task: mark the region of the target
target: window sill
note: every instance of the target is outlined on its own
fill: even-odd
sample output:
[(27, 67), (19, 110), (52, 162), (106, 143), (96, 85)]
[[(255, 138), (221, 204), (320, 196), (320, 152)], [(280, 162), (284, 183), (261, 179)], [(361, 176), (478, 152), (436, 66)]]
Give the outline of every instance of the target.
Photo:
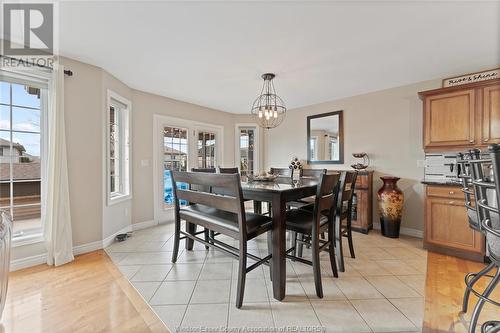
[(31, 244), (40, 243), (44, 241), (44, 238), (42, 233), (38, 233), (29, 235), (14, 237), (12, 240), (12, 246), (13, 248)]
[(133, 196), (129, 194), (127, 195), (117, 195), (112, 197), (108, 197), (108, 200), (107, 205), (110, 206), (127, 201), (131, 199), (132, 197)]

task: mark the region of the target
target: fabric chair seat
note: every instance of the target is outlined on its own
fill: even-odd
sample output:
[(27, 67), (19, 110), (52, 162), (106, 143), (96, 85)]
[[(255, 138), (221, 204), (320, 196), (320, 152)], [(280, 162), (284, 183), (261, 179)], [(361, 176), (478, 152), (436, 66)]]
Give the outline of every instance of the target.
[[(310, 211), (299, 209), (295, 209), (287, 212), (286, 219), (286, 225), (287, 229), (300, 233), (305, 234), (310, 234), (312, 230), (313, 220), (313, 213)], [(328, 217), (322, 214), (321, 213), (320, 220), (320, 229), (328, 228)]]
[[(238, 221), (238, 215), (234, 213), (225, 211), (199, 204), (192, 204), (194, 205), (185, 206), (180, 208), (179, 213), (181, 218), (191, 220), (196, 219), (200, 224), (210, 228), (210, 225), (220, 227), (235, 232), (239, 232)], [(272, 220), (270, 217), (248, 212), (246, 214), (246, 223), (248, 239), (250, 239), (272, 229)]]

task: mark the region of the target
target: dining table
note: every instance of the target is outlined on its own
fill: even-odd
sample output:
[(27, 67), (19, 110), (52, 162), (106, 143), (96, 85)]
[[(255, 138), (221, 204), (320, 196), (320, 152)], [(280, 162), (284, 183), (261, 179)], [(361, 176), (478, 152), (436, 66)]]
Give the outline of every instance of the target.
[[(273, 297), (277, 300), (281, 301), (285, 298), (286, 284), (286, 215), (287, 206), (286, 203), (288, 202), (315, 195), (318, 183), (318, 178), (307, 178), (303, 177), (295, 181), (290, 177), (279, 177), (272, 181), (242, 181), (241, 184), (244, 200), (253, 200), (254, 212), (258, 214), (262, 214), (262, 203), (265, 202), (270, 204), (271, 209), (270, 213), (272, 218), (272, 246), (271, 250), (272, 254), (271, 262), (272, 268), (272, 275)], [(190, 223), (186, 223), (186, 231), (194, 235), (196, 232), (196, 225)], [(187, 250), (191, 250), (193, 246), (193, 241), (188, 239), (185, 245)]]
[(262, 214), (262, 202), (266, 202), (270, 204), (272, 221), (272, 275), (273, 297), (280, 301), (284, 299), (286, 287), (286, 215), (287, 206), (286, 203), (292, 201), (311, 196), (316, 194), (318, 182), (317, 178), (302, 178), (298, 180), (293, 180), (289, 177), (280, 177), (273, 181), (252, 181), (242, 182), (242, 189), (244, 200), (253, 200), (254, 204), (254, 212), (258, 214)]

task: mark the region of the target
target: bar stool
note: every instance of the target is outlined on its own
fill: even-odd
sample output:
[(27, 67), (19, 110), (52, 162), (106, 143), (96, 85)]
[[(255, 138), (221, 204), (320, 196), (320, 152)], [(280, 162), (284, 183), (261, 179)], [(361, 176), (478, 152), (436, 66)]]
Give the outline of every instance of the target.
[[(465, 153), (457, 153), (457, 169), (458, 177), (462, 183), (462, 189), (461, 189), (465, 196), (465, 205), (467, 209), (468, 221), (470, 228), (485, 235), (485, 233), (481, 227), (479, 213), (476, 206), (472, 204), (473, 199), (473, 195), (476, 195), (472, 181), (472, 168), (474, 168), (474, 174), (476, 175), (475, 179), (483, 179), (484, 177), (482, 168), (479, 168), (477, 164), (470, 165), (470, 160), (474, 159), (479, 160), (481, 153), (479, 149), (475, 149)], [(463, 297), (462, 312), (466, 313), (468, 309), (468, 305), (470, 294), (470, 288), (483, 277), (488, 277), (493, 278), (487, 274), (494, 268), (494, 264), (489, 264), (484, 269), (477, 273), (468, 273), (465, 277), (465, 284), (470, 287), (466, 289)]]
[[(474, 333), (478, 319), (485, 302), (488, 302), (500, 308), (500, 303), (490, 298), (491, 294), (500, 281), (500, 213), (499, 209), (500, 205), (500, 146), (495, 144), (488, 147), (490, 158), (483, 158), (475, 154), (471, 154), (476, 158), (470, 160), (472, 175), (472, 182), (474, 189), (477, 210), (480, 223), (480, 228), (485, 231), (488, 254), (492, 266), (491, 270), (496, 269), (496, 272), (488, 285), (482, 293), (475, 290), (473, 284), (467, 281), (467, 289), (479, 298), (472, 314), (469, 329), (469, 333)], [(485, 167), (490, 166), (493, 176), (493, 181), (484, 175), (483, 171)], [(498, 325), (498, 322), (487, 322), (488, 326), (494, 325)]]

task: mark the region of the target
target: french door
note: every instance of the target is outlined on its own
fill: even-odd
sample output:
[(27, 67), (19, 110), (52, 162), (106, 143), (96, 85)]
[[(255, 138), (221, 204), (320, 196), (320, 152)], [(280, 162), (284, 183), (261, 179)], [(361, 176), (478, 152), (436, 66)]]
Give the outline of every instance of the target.
[(244, 178), (250, 174), (257, 173), (260, 171), (259, 156), (259, 129), (257, 125), (253, 124), (236, 124), (235, 130), (235, 136), (236, 140), (235, 145), (235, 155), (241, 175)]
[[(223, 132), (221, 126), (193, 122), (182, 119), (155, 115), (154, 120), (154, 128), (155, 130), (154, 141), (155, 157), (154, 155), (155, 173), (155, 221), (161, 222), (173, 221), (173, 209), (174, 203), (171, 171), (188, 171), (194, 168), (215, 168), (221, 163), (222, 155)], [(177, 186), (182, 189), (188, 185), (178, 182)]]

